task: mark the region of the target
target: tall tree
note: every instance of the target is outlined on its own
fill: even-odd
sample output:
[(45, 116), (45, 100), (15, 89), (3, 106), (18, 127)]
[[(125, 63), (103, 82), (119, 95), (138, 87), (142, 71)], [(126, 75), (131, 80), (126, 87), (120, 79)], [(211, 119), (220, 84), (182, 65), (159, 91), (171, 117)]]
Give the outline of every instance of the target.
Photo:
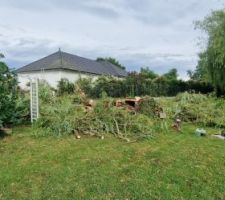
[(168, 72), (163, 75), (163, 77), (164, 77), (168, 80), (177, 80), (178, 76), (177, 69), (176, 68), (172, 68), (172, 69), (168, 71)]
[(140, 69), (140, 73), (143, 77), (153, 79), (159, 76), (158, 74), (157, 74), (148, 67), (144, 67)]
[(209, 81), (215, 86), (217, 94), (218, 95), (224, 94), (225, 90), (225, 10), (218, 10), (220, 11), (215, 11), (213, 12), (202, 21), (197, 22), (197, 28), (199, 28), (204, 31), (207, 35), (206, 49), (202, 57), (200, 55), (200, 61), (204, 70), (206, 70), (209, 76)]
[(117, 66), (118, 67), (122, 69), (126, 69), (124, 68), (126, 67), (119, 63), (120, 62), (116, 59), (111, 57), (103, 58), (100, 57), (95, 60), (100, 62), (101, 61), (106, 61), (112, 64)]

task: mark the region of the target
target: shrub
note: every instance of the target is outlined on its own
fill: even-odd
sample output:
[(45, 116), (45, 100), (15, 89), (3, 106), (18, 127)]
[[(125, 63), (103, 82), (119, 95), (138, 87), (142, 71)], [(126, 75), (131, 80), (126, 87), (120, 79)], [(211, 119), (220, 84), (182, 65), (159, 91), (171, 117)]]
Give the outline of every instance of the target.
[(15, 103), (15, 111), (13, 115), (14, 119), (13, 120), (13, 124), (18, 125), (25, 124), (29, 122), (30, 122), (30, 95), (31, 94), (19, 91), (18, 92), (17, 97)]
[(54, 96), (55, 92), (53, 88), (51, 88), (49, 84), (45, 81), (39, 81), (39, 96), (40, 100), (44, 103), (50, 103)]
[(75, 86), (76, 92), (80, 92), (77, 90), (82, 90), (85, 94), (89, 96), (93, 96), (93, 80), (90, 78), (80, 78), (77, 82), (76, 80)]
[(16, 76), (8, 67), (5, 63), (1, 62), (0, 63), (0, 128), (4, 126), (8, 126), (13, 124), (14, 122), (15, 105), (16, 97), (16, 93), (17, 81)]
[(75, 89), (75, 87), (74, 83), (69, 82), (69, 80), (64, 78), (65, 79), (61, 79), (58, 84), (57, 87), (57, 92), (59, 96), (66, 94), (73, 94)]

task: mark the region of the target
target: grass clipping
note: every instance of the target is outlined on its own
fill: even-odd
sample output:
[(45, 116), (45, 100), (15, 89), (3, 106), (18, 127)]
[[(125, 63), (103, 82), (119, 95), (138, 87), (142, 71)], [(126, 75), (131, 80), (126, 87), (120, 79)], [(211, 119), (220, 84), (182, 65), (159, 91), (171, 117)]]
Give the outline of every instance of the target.
[(160, 105), (163, 106), (165, 112), (166, 112), (169, 119), (174, 120), (177, 118), (181, 119), (183, 123), (184, 122), (195, 124), (199, 126), (204, 126), (221, 128), (225, 127), (225, 100), (222, 98), (217, 98), (200, 94), (192, 93), (185, 92), (185, 93), (178, 94), (176, 97), (172, 98), (161, 98), (158, 100)]
[(146, 138), (150, 138), (154, 136), (154, 131), (151, 127), (153, 126), (154, 120), (143, 114), (131, 114), (126, 110), (122, 108), (118, 108), (113, 105), (114, 100), (110, 99), (103, 99), (97, 100), (95, 105), (92, 110), (87, 111), (84, 106), (79, 100), (78, 96), (65, 96), (63, 97), (54, 97), (51, 102), (46, 103), (42, 103), (41, 110), (41, 116), (34, 126), (34, 133), (37, 135), (50, 135), (61, 136), (71, 134), (83, 134), (102, 137), (106, 134), (112, 134), (117, 137), (129, 141), (131, 140), (129, 138), (137, 139)]

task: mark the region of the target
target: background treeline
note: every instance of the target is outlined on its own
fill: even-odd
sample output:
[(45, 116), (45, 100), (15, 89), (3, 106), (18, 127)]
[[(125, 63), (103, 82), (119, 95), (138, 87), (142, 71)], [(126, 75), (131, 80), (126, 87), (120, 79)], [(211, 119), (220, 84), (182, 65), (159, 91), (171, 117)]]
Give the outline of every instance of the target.
[(161, 76), (153, 72), (148, 68), (142, 68), (140, 72), (133, 72), (129, 73), (127, 77), (122, 79), (111, 77), (101, 77), (94, 81), (88, 78), (79, 80), (74, 84), (63, 78), (59, 83), (57, 93), (60, 95), (66, 94), (64, 93), (70, 94), (74, 92), (75, 87), (78, 87), (89, 96), (95, 98), (101, 97), (103, 93), (110, 97), (122, 97), (143, 96), (147, 95), (155, 97), (164, 96), (174, 96), (181, 92), (189, 91), (206, 94), (213, 92), (214, 88), (210, 84), (203, 81), (199, 81), (191, 80), (188, 81), (178, 80), (177, 75), (177, 70), (175, 69), (170, 70), (169, 72)]

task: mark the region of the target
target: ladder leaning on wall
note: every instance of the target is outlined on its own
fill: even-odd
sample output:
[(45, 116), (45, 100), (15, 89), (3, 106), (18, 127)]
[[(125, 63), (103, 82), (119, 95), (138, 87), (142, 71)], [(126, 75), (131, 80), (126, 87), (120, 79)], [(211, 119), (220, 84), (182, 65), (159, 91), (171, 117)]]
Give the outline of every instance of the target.
[(30, 105), (31, 121), (32, 123), (38, 119), (39, 115), (39, 103), (38, 86), (38, 79), (33, 79), (35, 80), (30, 79)]

